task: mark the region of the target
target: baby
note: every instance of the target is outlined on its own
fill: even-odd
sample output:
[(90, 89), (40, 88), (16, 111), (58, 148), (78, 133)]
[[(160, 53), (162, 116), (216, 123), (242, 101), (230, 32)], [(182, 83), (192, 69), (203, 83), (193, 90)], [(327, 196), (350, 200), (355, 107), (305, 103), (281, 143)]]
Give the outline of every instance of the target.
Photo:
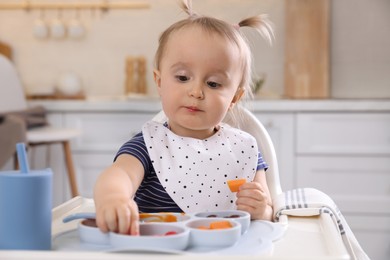
[[(142, 131), (121, 147), (116, 156), (113, 164), (100, 175), (95, 185), (94, 196), (98, 227), (104, 232), (110, 231), (134, 235), (139, 235), (139, 212), (192, 212), (236, 209), (249, 212), (252, 219), (271, 220), (273, 212), (271, 199), (265, 176), (267, 165), (263, 160), (254, 137), (243, 131), (222, 123), (226, 114), (234, 111), (237, 103), (245, 95), (251, 95), (251, 53), (248, 45), (240, 31), (240, 27), (248, 26), (256, 29), (266, 38), (271, 39), (272, 31), (267, 19), (262, 15), (246, 19), (235, 25), (210, 17), (202, 16), (192, 12), (191, 1), (183, 1), (182, 8), (190, 17), (173, 24), (161, 34), (155, 58), (154, 78), (161, 100), (163, 110), (167, 118), (165, 123), (150, 121), (143, 126)], [(230, 192), (226, 180), (245, 178), (247, 182), (241, 186), (237, 193)]]

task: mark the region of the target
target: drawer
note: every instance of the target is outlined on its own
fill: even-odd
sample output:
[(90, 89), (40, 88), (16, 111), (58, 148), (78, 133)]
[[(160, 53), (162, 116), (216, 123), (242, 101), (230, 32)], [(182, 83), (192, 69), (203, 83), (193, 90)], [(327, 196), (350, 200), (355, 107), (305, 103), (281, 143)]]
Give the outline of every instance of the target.
[(155, 114), (150, 114), (112, 113), (79, 113), (75, 114), (65, 114), (65, 123), (66, 127), (76, 128), (82, 130), (82, 135), (72, 143), (72, 151), (106, 151), (116, 152), (120, 147), (124, 143), (141, 130), (142, 125), (147, 121), (152, 119)]
[(297, 152), (300, 154), (343, 154), (362, 155), (367, 154), (390, 155), (390, 114), (382, 113), (325, 113), (321, 114), (317, 113), (302, 113), (297, 115)]
[(389, 259), (390, 253), (390, 216), (378, 216), (356, 215), (344, 215), (350, 227), (361, 246), (371, 260), (385, 260)]
[(329, 195), (336, 203), (342, 212), (350, 213), (373, 214), (390, 214), (390, 174), (390, 157), (350, 157), (346, 156), (342, 157), (338, 156), (299, 156), (297, 159), (297, 183), (298, 187), (311, 187), (319, 189)]

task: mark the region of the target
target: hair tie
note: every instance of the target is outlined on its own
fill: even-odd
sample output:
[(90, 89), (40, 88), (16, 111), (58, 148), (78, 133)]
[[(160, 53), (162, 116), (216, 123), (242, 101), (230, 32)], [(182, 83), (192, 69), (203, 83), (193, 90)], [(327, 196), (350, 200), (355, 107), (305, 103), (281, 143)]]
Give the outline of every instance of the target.
[(233, 24), (233, 27), (237, 30), (241, 29), (240, 28), (240, 25), (238, 24)]

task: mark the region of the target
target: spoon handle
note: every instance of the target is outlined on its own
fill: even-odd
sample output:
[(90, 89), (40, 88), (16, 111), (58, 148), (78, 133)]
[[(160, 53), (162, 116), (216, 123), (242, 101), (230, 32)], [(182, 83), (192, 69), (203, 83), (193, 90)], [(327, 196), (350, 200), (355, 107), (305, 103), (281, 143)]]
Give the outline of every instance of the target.
[(73, 220), (80, 219), (96, 219), (96, 214), (92, 212), (79, 212), (81, 213), (77, 213), (70, 215), (69, 215), (63, 218), (63, 223), (65, 223), (69, 222)]

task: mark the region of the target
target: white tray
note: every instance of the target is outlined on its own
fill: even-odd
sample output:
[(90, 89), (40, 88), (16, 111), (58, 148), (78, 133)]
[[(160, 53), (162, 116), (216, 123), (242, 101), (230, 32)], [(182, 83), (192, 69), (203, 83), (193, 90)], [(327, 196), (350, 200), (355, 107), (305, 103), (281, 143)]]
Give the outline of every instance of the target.
[(80, 221), (72, 221), (67, 223), (63, 223), (63, 217), (80, 212), (95, 212), (93, 200), (80, 197), (77, 197), (54, 209), (53, 210), (52, 237), (52, 249), (56, 251), (87, 251), (119, 253), (158, 253), (181, 254), (204, 254), (208, 255), (212, 254), (225, 255), (271, 255), (273, 250), (273, 242), (281, 238), (285, 231), (285, 226), (278, 223), (274, 223), (267, 221), (252, 221), (248, 230), (234, 246), (225, 248), (204, 248), (192, 247), (188, 248), (184, 251), (170, 250), (157, 250), (127, 249), (125, 250), (114, 248), (108, 245), (100, 245), (84, 243), (80, 241), (77, 229), (77, 223)]

